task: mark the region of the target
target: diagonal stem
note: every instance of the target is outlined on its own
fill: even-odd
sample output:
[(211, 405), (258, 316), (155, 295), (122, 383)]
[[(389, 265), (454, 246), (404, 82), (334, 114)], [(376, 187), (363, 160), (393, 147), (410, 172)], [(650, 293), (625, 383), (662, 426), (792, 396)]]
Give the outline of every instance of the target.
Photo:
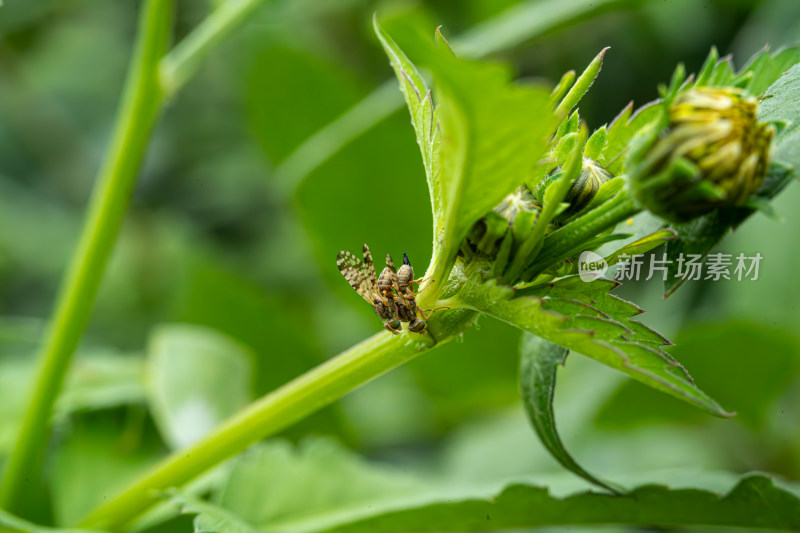
[[(382, 332), (351, 348), (325, 363), (311, 370), (255, 402), (230, 419), (196, 444), (174, 453), (130, 485), (118, 495), (92, 512), (81, 524), (85, 527), (116, 529), (127, 524), (158, 501), (158, 491), (184, 484), (210, 468), (239, 453), (254, 443), (287, 427), (308, 415), (330, 404), (359, 386), (435, 347), (430, 337), (411, 333), (396, 337), (386, 332)], [(455, 337), (474, 321), (476, 313), (468, 310), (455, 310), (437, 315), (431, 324), (439, 344)]]

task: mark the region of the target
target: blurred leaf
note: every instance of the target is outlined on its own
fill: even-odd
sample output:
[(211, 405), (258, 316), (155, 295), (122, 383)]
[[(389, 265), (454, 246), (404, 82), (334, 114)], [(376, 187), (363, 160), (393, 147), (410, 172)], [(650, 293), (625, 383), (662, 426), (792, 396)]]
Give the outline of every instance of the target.
[[(194, 526), (199, 530), (246, 532), (257, 530), (267, 533), (453, 531), (481, 531), (554, 525), (621, 523), (645, 526), (728, 525), (790, 529), (800, 527), (800, 500), (791, 492), (775, 486), (770, 478), (759, 475), (746, 476), (733, 486), (728, 475), (722, 483), (698, 476), (698, 488), (671, 489), (661, 485), (651, 484), (634, 489), (628, 498), (588, 492), (572, 493), (564, 498), (551, 496), (547, 489), (526, 483), (470, 485), (436, 483), (405, 474), (397, 470), (367, 464), (326, 440), (306, 442), (299, 452), (294, 452), (283, 443), (274, 442), (252, 449), (237, 459), (226, 487), (209, 504), (175, 493), (172, 499), (188, 512), (199, 514)], [(715, 490), (724, 485), (724, 497)]]
[(370, 502), (383, 500), (423, 490), (426, 486), (421, 480), (393, 469), (370, 465), (331, 439), (312, 438), (304, 440), (297, 449), (284, 441), (273, 441), (253, 448), (237, 458), (230, 471), (227, 481), (215, 498), (215, 502), (246, 522), (260, 527), (275, 522), (331, 513)]
[[(413, 373), (415, 380), (432, 401), (440, 421), (447, 427), (486, 414), (494, 412), (497, 408), (514, 404), (518, 401), (516, 386), (518, 366), (517, 352), (519, 343), (519, 330), (501, 322), (487, 317), (479, 321), (476, 326), (465, 331), (463, 341), (447, 343), (423, 357), (418, 358), (408, 363), (407, 368)], [(493, 357), (485, 357), (490, 352)]]
[(432, 223), (429, 197), (418, 147), (410, 130), (408, 116), (397, 114), (379, 125), (371, 135), (361, 137), (341, 151), (324, 166), (309, 176), (298, 189), (297, 203), (301, 218), (307, 229), (315, 252), (315, 276), (320, 275), (343, 296), (342, 302), (350, 302), (373, 320), (376, 326), (380, 327), (373, 310), (355, 295), (335, 266), (336, 253), (342, 249), (359, 250), (364, 242), (369, 244), (374, 257), (383, 258), (388, 251), (396, 256), (406, 250), (416, 269), (423, 269), (431, 257), (430, 239)]
[(145, 414), (139, 410), (140, 418), (136, 421), (135, 412), (129, 412), (128, 427), (120, 428), (106, 416), (97, 421), (79, 419), (57, 446), (53, 458), (50, 486), (56, 523), (61, 524), (73, 524), (79, 522), (92, 508), (115, 495), (122, 488), (163, 456), (163, 449), (156, 439), (142, 433)]
[(586, 283), (573, 276), (550, 284), (515, 291), (491, 281), (482, 281), (479, 273), (468, 275), (463, 288), (455, 297), (469, 308), (483, 312), (545, 339), (595, 359), (651, 387), (679, 398), (718, 416), (730, 416), (718, 403), (697, 388), (684, 368), (671, 356), (660, 347), (670, 343), (656, 332), (630, 318), (642, 312), (641, 308), (607, 293), (618, 284), (610, 280), (600, 279)]
[[(453, 40), (455, 50), (467, 57), (482, 57), (541, 35), (557, 28), (563, 28), (579, 22), (595, 13), (600, 13), (632, 2), (628, 0), (530, 0), (515, 4), (491, 19), (485, 21)], [(363, 100), (309, 137), (295, 149), (277, 170), (287, 182), (295, 186), (325, 163), (351, 142), (399, 109), (403, 105), (389, 84), (384, 83)]]
[[(743, 74), (752, 73), (752, 77), (745, 88), (749, 92), (754, 95), (761, 95), (786, 73), (788, 69), (800, 61), (800, 46), (795, 45), (781, 48), (771, 55), (767, 46), (762, 53), (754, 55), (742, 69)], [(769, 92), (763, 96), (769, 98)]]
[(56, 416), (64, 416), (69, 413), (81, 410), (94, 410), (125, 405), (143, 404), (145, 400), (144, 385), (144, 360), (137, 355), (118, 354), (112, 351), (92, 350), (79, 356), (68, 374), (65, 389), (59, 396), (56, 406)]
[(787, 529), (800, 528), (800, 501), (796, 495), (778, 487), (767, 476), (752, 475), (745, 477), (725, 494), (695, 489), (671, 489), (662, 485), (646, 485), (635, 489), (626, 496), (614, 497), (590, 492), (577, 494), (563, 499), (552, 498), (544, 488), (522, 484), (509, 485), (497, 494), (484, 498), (449, 498), (446, 503), (440, 498), (428, 503), (421, 502), (409, 508), (367, 513), (349, 520), (330, 520), (329, 525), (294, 523), (261, 530), (271, 533), (293, 532), (298, 533), (323, 532), (350, 533), (379, 531), (384, 532), (486, 531), (560, 524), (634, 524), (642, 526), (727, 525)]
[(541, 442), (559, 463), (572, 472), (590, 482), (615, 493), (620, 491), (589, 473), (580, 466), (566, 450), (557, 432), (553, 405), (557, 366), (563, 365), (568, 354), (567, 349), (526, 332), (522, 337), (520, 345), (520, 358), (519, 385), (523, 403), (529, 419)]
[[(111, 349), (85, 349), (77, 355), (68, 374), (64, 388), (56, 403), (54, 417), (58, 424), (63, 423), (69, 415), (78, 411), (98, 410), (127, 405), (144, 403), (143, 372), (143, 363), (140, 358), (126, 354), (118, 354)], [(28, 393), (28, 387), (33, 371), (35, 360), (31, 357), (15, 356), (0, 357), (0, 456), (6, 454), (15, 441), (19, 423), (23, 414)]]
[[(316, 285), (313, 261), (284, 266), (304, 282), (304, 286), (298, 288), (281, 276), (272, 277), (272, 270), (266, 278), (276, 285), (272, 288), (254, 283), (210, 254), (198, 254), (178, 277), (181, 283), (169, 321), (189, 323), (205, 326), (230, 337), (249, 348), (254, 354), (253, 396), (260, 396), (275, 389), (325, 360), (315, 325), (319, 319), (339, 325), (343, 313), (337, 312), (336, 319), (328, 319), (322, 310), (330, 307), (327, 294), (320, 293), (320, 286)], [(330, 433), (343, 433), (336, 405), (312, 416), (289, 429), (288, 434), (303, 435), (311, 431)], [(313, 300), (302, 291), (303, 287), (310, 290)], [(335, 231), (335, 225), (327, 224), (326, 230)], [(332, 259), (331, 270), (338, 275)], [(340, 245), (331, 239), (331, 247)]]
[(272, 161), (281, 161), (303, 140), (342, 111), (357, 101), (363, 92), (356, 78), (342, 64), (335, 64), (324, 56), (282, 46), (266, 35), (250, 37), (250, 53), (245, 55), (245, 80), (243, 85), (246, 92), (247, 116), (260, 143)]
[(187, 325), (162, 325), (157, 328), (150, 338), (147, 362), (147, 389), (151, 412), (164, 439), (174, 449), (184, 448), (198, 441), (225, 419), (251, 402), (251, 368), (252, 354), (245, 348), (217, 332), (203, 327)]
[[(761, 428), (769, 415), (769, 409), (800, 374), (800, 338), (788, 331), (740, 320), (727, 322), (694, 324), (683, 329), (670, 353), (692, 368), (693, 374), (704, 383), (707, 391), (737, 413), (735, 419), (755, 429)], [(623, 385), (598, 413), (597, 421), (605, 427), (632, 427), (647, 421), (666, 421), (684, 424), (690, 421), (703, 422), (708, 418), (699, 416), (681, 404), (630, 382)], [(725, 375), (721, 380), (721, 368)]]
[(98, 533), (98, 530), (79, 529), (69, 528), (61, 528), (42, 526), (17, 517), (1, 509), (0, 510), (0, 525), (12, 532), (37, 533)]

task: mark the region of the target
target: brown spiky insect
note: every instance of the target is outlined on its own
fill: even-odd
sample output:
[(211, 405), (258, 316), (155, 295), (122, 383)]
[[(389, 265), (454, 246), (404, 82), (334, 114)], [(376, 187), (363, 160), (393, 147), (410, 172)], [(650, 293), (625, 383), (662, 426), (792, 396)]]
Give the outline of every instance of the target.
[[(395, 335), (399, 334), (402, 322), (395, 317), (397, 305), (392, 290), (393, 285), (391, 279), (383, 277), (386, 269), (382, 272), (380, 280), (376, 278), (374, 263), (368, 246), (364, 243), (363, 250), (363, 261), (348, 251), (340, 251), (337, 256), (337, 266), (346, 280), (359, 295), (373, 306), (376, 313), (384, 322), (384, 327)], [(392, 275), (388, 272), (387, 277)]]
[[(414, 291), (412, 289), (411, 284), (416, 282), (414, 279), (413, 269), (406, 253), (404, 253), (403, 264), (397, 272), (391, 256), (387, 254), (386, 262), (387, 266), (384, 270), (381, 277), (384, 278), (384, 273), (388, 273), (387, 277), (391, 282), (396, 295), (396, 309), (398, 319), (402, 322), (407, 322), (409, 331), (420, 333), (425, 333), (427, 329), (427, 321), (428, 317), (422, 309), (417, 307)], [(418, 313), (423, 318), (417, 317)]]

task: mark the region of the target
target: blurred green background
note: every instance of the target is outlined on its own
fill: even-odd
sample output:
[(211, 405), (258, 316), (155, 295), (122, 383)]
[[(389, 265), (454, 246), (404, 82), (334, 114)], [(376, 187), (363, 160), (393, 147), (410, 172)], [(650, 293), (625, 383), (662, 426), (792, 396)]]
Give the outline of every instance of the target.
[[(381, 329), (379, 320), (342, 280), (334, 261), (337, 252), (369, 243), (376, 257), (407, 252), (420, 273), (430, 258), (431, 221), (423, 171), (406, 109), (393, 113), (299, 182), (289, 181), (280, 164), (307, 138), (393, 76), (370, 26), (375, 11), (403, 47), (442, 24), (446, 37), (461, 35), (513, 5), (514, 1), (389, 2), (301, 0), (268, 2), (209, 58), (196, 77), (166, 108), (152, 139), (131, 205), (72, 373), (46, 467), (56, 519), (75, 512), (77, 492), (103, 490), (103, 483), (77, 475), (75, 464), (97, 461), (109, 484), (116, 484), (184, 439), (157, 384), (192, 379), (192, 365), (172, 369), (155, 363), (163, 349), (191, 353), (200, 346), (223, 344), (209, 359), (208, 391), (225, 384), (245, 393), (220, 407), (219, 418)], [(714, 420), (575, 354), (560, 375), (556, 414), (567, 446), (591, 471), (621, 481), (646, 471), (766, 470), (792, 480), (800, 477), (800, 302), (799, 187), (793, 184), (775, 201), (781, 223), (758, 214), (720, 244), (717, 251), (763, 255), (759, 281), (690, 282), (665, 303), (659, 282), (628, 283), (616, 292), (648, 309), (642, 320), (678, 343), (671, 352), (690, 370), (701, 387), (738, 415), (734, 420)], [(13, 440), (32, 360), (78, 233), (94, 177), (109, 136), (133, 40), (138, 2), (7, 0), (0, 10), (0, 458), (6, 456)], [(518, 331), (486, 318), (464, 336), (379, 379), (285, 432), (286, 438), (329, 434), (368, 457), (473, 480), (561, 470), (544, 452), (523, 418), (516, 386)], [(491, 55), (514, 65), (520, 77), (556, 81), (566, 69), (581, 70), (604, 46), (611, 46), (598, 80), (581, 104), (581, 114), (593, 129), (609, 121), (631, 100), (638, 106), (654, 98), (679, 61), (695, 72), (713, 44), (740, 66), (767, 43), (774, 47), (800, 40), (800, 4), (795, 0), (655, 0), (646, 2), (619, 2)], [(179, 1), (174, 39), (184, 37), (207, 13), (209, 2)], [(232, 372), (229, 360), (212, 361), (221, 353), (240, 350), (241, 373)]]

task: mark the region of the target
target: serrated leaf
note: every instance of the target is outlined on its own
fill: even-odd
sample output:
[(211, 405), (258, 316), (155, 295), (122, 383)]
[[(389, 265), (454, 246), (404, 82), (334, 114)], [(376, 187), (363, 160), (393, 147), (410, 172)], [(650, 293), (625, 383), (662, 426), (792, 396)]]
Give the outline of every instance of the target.
[(686, 370), (661, 347), (669, 342), (664, 337), (630, 318), (642, 311), (638, 307), (607, 293), (618, 283), (600, 278), (586, 284), (574, 276), (546, 285), (515, 291), (508, 287), (500, 286), (494, 280), (483, 281), (479, 273), (470, 274), (463, 288), (454, 298), (470, 308), (487, 314), (547, 340), (592, 358), (622, 372), (652, 388), (665, 392), (717, 416), (731, 416), (719, 404), (697, 388)]
[(597, 478), (582, 468), (566, 450), (557, 432), (553, 405), (557, 367), (564, 364), (568, 353), (567, 349), (526, 332), (522, 336), (520, 346), (520, 358), (519, 381), (520, 392), (527, 415), (541, 442), (558, 462), (577, 475), (614, 493), (619, 493), (618, 489)]
[(777, 50), (774, 54), (770, 54), (768, 48), (757, 54), (747, 62), (741, 70), (741, 72), (751, 72), (752, 76), (745, 88), (750, 94), (757, 95), (761, 95), (792, 66), (800, 62), (800, 46), (795, 45)]
[(792, 140), (796, 139), (795, 132), (800, 131), (800, 64), (795, 64), (788, 71), (766, 90), (757, 115), (761, 121), (782, 122), (786, 124), (775, 137), (773, 159), (800, 168), (800, 163), (795, 144)]
[[(410, 113), (416, 136), (417, 143), (420, 149), (426, 174), (434, 221), (443, 219), (442, 188), (440, 177), (439, 152), (440, 139), (437, 114), (429, 91), (424, 80), (415, 67), (398, 46), (380, 26), (375, 17), (373, 23), (374, 29), (388, 57), (397, 77), (406, 104)], [(435, 236), (441, 229), (435, 227)]]
[(659, 119), (662, 108), (656, 100), (640, 108), (632, 115), (633, 105), (629, 104), (612, 122), (608, 128), (604, 147), (598, 157), (598, 162), (614, 175), (620, 175), (625, 161), (625, 154), (634, 136), (648, 124)]
[[(381, 533), (481, 531), (588, 524), (629, 524), (634, 526), (671, 528), (691, 525), (753, 527), (791, 529), (800, 528), (800, 500), (793, 491), (777, 486), (768, 476), (753, 474), (740, 478), (731, 474), (682, 476), (684, 480), (691, 477), (695, 485), (671, 481), (672, 488), (651, 482), (633, 489), (628, 495), (619, 497), (583, 491), (583, 481), (573, 484), (561, 477), (558, 484), (571, 488), (556, 495), (528, 478), (466, 485), (458, 481), (424, 479), (393, 468), (367, 463), (328, 441), (318, 441), (295, 452), (282, 443), (271, 442), (260, 446), (257, 454), (246, 454), (237, 459), (240, 468), (250, 467), (249, 482), (239, 502), (225, 497), (226, 488), (213, 495), (210, 503), (174, 491), (171, 498), (187, 512), (198, 515), (195, 524), (199, 531), (282, 533)], [(276, 445), (290, 455), (290, 469), (273, 462), (274, 469), (263, 469), (268, 464), (251, 458), (270, 452)], [(371, 487), (367, 493), (353, 489)], [(342, 494), (358, 495), (347, 499)], [(265, 507), (270, 514), (260, 514)]]

